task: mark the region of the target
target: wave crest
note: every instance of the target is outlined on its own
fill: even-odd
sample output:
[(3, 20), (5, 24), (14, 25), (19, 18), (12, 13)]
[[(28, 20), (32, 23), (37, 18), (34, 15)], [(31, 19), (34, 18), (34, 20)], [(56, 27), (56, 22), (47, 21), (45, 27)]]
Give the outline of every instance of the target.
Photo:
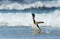
[(2, 4), (0, 5), (0, 9), (6, 9), (11, 10), (12, 9), (21, 10), (29, 8), (33, 8), (31, 7), (35, 8), (42, 7), (60, 7), (60, 1), (57, 1), (45, 2), (38, 1), (33, 3), (27, 4), (22, 4), (15, 2), (14, 3), (12, 2), (4, 4)]
[[(29, 25), (33, 22), (32, 19), (31, 13), (0, 13), (0, 25), (4, 25), (13, 26), (20, 26), (22, 25), (27, 26), (31, 26)], [(60, 10), (57, 10), (48, 14), (45, 13), (41, 14), (36, 14), (36, 21), (44, 21), (44, 24), (40, 24), (40, 26), (44, 25), (42, 26), (47, 26), (60, 27)]]

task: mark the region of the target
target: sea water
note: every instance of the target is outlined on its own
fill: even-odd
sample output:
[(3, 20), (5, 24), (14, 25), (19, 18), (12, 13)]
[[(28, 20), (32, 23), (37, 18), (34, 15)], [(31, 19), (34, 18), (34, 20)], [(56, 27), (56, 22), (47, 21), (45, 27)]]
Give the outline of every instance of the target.
[[(60, 39), (60, 0), (0, 0), (0, 39)], [(44, 33), (42, 34), (38, 34), (37, 32), (37, 35), (31, 27), (33, 21), (32, 17), (32, 13), (36, 14), (35, 15), (35, 20), (38, 21), (43, 21), (44, 23), (43, 24), (39, 24), (39, 26), (42, 30)]]
[[(43, 32), (46, 32), (42, 34), (38, 34), (38, 32), (36, 35), (33, 29), (31, 27), (32, 21), (33, 23), (31, 14), (33, 11), (31, 10), (30, 12), (22, 11), (24, 12), (20, 11), (19, 12), (17, 11), (13, 11), (15, 10), (9, 11), (10, 10), (4, 11), (6, 10), (2, 11), (4, 10), (0, 11), (0, 39), (60, 39), (60, 10), (56, 10), (52, 12), (47, 12), (47, 10), (44, 12), (42, 11), (38, 13), (38, 10), (40, 9), (34, 11), (34, 13), (36, 15), (35, 19), (37, 20), (35, 21), (44, 21), (44, 24), (41, 24), (39, 25)], [(49, 10), (48, 9), (48, 11), (49, 11)], [(36, 11), (36, 12), (35, 13), (35, 11)], [(57, 14), (57, 12), (58, 12), (58, 13)]]
[[(54, 10), (54, 11), (52, 10), (53, 12), (47, 12), (47, 10), (44, 12), (43, 11), (39, 11), (39, 9), (37, 10), (34, 9), (34, 12), (33, 12), (33, 10), (28, 10), (28, 12), (24, 11), (22, 12), (22, 11), (20, 11), (18, 12), (18, 11), (12, 10), (12, 11), (8, 10), (7, 11), (4, 10), (4, 11), (2, 10), (2, 11), (0, 11), (0, 39), (60, 39), (60, 10)], [(35, 18), (36, 21), (43, 21), (44, 22), (44, 24), (41, 24), (39, 25), (43, 32), (46, 32), (42, 34), (39, 34), (37, 33), (36, 35), (33, 29), (31, 28), (31, 25), (33, 21), (32, 19), (31, 13), (34, 13), (36, 17)], [(57, 13), (57, 12), (59, 12)], [(48, 11), (49, 11), (49, 10)], [(29, 11), (30, 11), (30, 12)], [(39, 11), (39, 12), (38, 11)]]
[[(60, 29), (57, 28), (52, 28), (50, 27), (50, 29), (49, 29), (49, 27), (41, 27), (42, 30), (46, 32), (49, 32), (49, 33), (43, 33), (43, 34), (39, 34), (37, 33), (37, 34), (33, 33), (33, 29), (31, 27), (28, 27), (28, 26), (13, 26), (12, 28), (11, 26), (4, 26), (4, 27), (3, 26), (0, 26), (0, 39), (60, 39), (60, 33), (59, 33), (60, 32)], [(48, 31), (48, 30), (50, 30)], [(51, 30), (52, 29), (52, 30)], [(50, 31), (50, 32), (49, 31)], [(56, 33), (55, 33), (56, 32)]]

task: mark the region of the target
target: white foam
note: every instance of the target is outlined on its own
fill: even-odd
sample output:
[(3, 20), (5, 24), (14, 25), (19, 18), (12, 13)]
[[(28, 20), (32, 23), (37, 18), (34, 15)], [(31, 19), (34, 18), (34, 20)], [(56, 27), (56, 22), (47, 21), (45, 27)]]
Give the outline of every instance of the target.
[(60, 7), (60, 1), (58, 0), (56, 1), (50, 1), (52, 2), (47, 1), (45, 2), (37, 1), (33, 3), (27, 4), (23, 4), (15, 2), (8, 1), (8, 3), (4, 3), (4, 2), (0, 5), (0, 9), (9, 9), (7, 10), (15, 9), (19, 10), (29, 8), (33, 7), (36, 8), (45, 6), (46, 7)]
[[(32, 19), (31, 13), (0, 13), (0, 25), (4, 25), (13, 26), (31, 26), (29, 25), (33, 22)], [(35, 14), (36, 16), (36, 21), (43, 21), (44, 23), (45, 24), (40, 24), (40, 26), (44, 26), (42, 25), (47, 26), (60, 27), (60, 11), (58, 10), (55, 11), (48, 14), (42, 13), (44, 14)]]

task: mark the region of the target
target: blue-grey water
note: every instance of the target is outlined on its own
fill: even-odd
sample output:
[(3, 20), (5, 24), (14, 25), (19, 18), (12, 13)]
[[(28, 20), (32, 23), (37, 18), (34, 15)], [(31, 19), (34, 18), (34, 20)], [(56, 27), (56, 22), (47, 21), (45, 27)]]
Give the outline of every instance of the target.
[[(27, 19), (31, 19), (29, 17), (27, 19), (25, 19), (26, 18), (26, 15), (23, 15), (23, 14), (27, 13), (27, 16), (29, 14), (29, 11), (30, 13), (35, 13), (35, 14), (50, 13), (52, 14), (53, 11), (55, 13), (54, 11), (55, 11), (55, 9), (52, 9), (50, 10), (50, 9), (47, 9), (46, 10), (44, 9), (44, 10), (41, 10), (41, 9), (35, 9), (34, 10), (33, 9), (32, 10), (30, 9), (30, 10), (15, 11), (15, 10), (2, 10), (2, 11), (0, 10), (0, 13), (2, 13), (2, 15), (1, 15), (2, 17), (0, 17), (0, 20), (2, 20), (3, 17), (4, 20), (3, 21), (1, 21), (1, 23), (0, 24), (3, 25), (3, 26), (0, 26), (0, 39), (60, 39), (60, 29), (55, 27), (41, 27), (42, 31), (46, 32), (42, 34), (34, 34), (34, 30), (31, 27), (27, 27), (27, 26), (15, 26), (14, 28), (13, 26), (4, 26), (6, 24), (6, 25), (9, 25), (9, 23), (11, 22), (11, 24), (14, 24), (15, 23), (16, 24), (15, 22), (17, 22), (18, 23), (18, 20), (20, 20), (19, 22), (23, 22), (24, 23), (27, 20), (27, 22), (26, 23), (28, 23), (28, 21), (30, 21), (30, 20), (27, 20)], [(54, 23), (54, 20), (50, 20), (51, 18), (50, 19), (48, 18), (48, 24), (50, 21), (53, 21), (52, 23), (57, 24), (57, 27), (58, 27), (58, 24), (59, 24), (58, 21), (56, 21), (57, 23)], [(21, 13), (22, 16), (18, 15), (17, 13)], [(59, 16), (58, 13), (57, 14), (56, 16), (57, 16), (57, 19), (58, 19), (58, 16)], [(55, 17), (55, 15), (53, 15), (53, 18)], [(43, 17), (45, 21), (46, 18)], [(58, 10), (56, 12), (59, 12), (60, 10), (59, 11)], [(17, 24), (18, 25), (21, 23)], [(23, 20), (25, 20), (24, 22)], [(22, 17), (22, 18), (19, 17)], [(49, 10), (47, 11), (47, 10)], [(12, 17), (14, 17), (12, 18)], [(10, 14), (9, 14), (10, 13)], [(16, 14), (17, 14), (17, 15)], [(38, 15), (37, 15), (38, 16)], [(49, 17), (49, 16), (48, 16)], [(14, 18), (14, 19), (13, 19)], [(23, 19), (22, 18), (23, 18)], [(11, 19), (12, 19), (12, 20)], [(21, 19), (22, 19), (22, 20)], [(14, 20), (15, 20), (15, 21)], [(16, 20), (17, 20), (17, 21)], [(49, 20), (50, 20), (50, 21)], [(24, 25), (25, 25), (25, 24)]]
[[(38, 14), (37, 17), (39, 14), (43, 14), (43, 13), (51, 13), (51, 15), (50, 16), (47, 16), (47, 18), (44, 18), (45, 15), (44, 16), (42, 15), (44, 19), (43, 20), (47, 21), (47, 23), (51, 24), (52, 25), (51, 23), (53, 23), (53, 24), (58, 24), (56, 25), (57, 27), (60, 26), (59, 24), (59, 20), (58, 20), (59, 18), (60, 17), (59, 12), (60, 10), (55, 10), (55, 9), (30, 9), (28, 10), (27, 8), (26, 10), (0, 10), (0, 13), (1, 15), (0, 15), (1, 17), (0, 17), (0, 24), (3, 25), (3, 26), (0, 26), (0, 39), (60, 39), (60, 29), (55, 27), (53, 28), (53, 27), (41, 27), (42, 31), (47, 32), (42, 34), (35, 34), (33, 33), (34, 31), (31, 27), (23, 26), (20, 27), (20, 26), (17, 26), (15, 25), (15, 27), (12, 26), (4, 26), (6, 24), (6, 25), (9, 25), (10, 22), (13, 25), (14, 23), (16, 24), (17, 23), (17, 25), (19, 25), (20, 23), (24, 23), (23, 25), (25, 25), (25, 23), (24, 22), (26, 22), (26, 25), (28, 23), (28, 25), (31, 18), (29, 18), (29, 16), (27, 17), (28, 14), (29, 14), (29, 11), (30, 13), (35, 13), (35, 14)], [(18, 14), (17, 13), (21, 13), (21, 15)], [(54, 20), (56, 21), (56, 23), (54, 23)], [(56, 16), (57, 16), (57, 20), (56, 20)], [(27, 15), (24, 14), (27, 13)], [(53, 13), (56, 13), (56, 14), (53, 14)], [(56, 12), (58, 12), (57, 14)], [(51, 18), (50, 16), (52, 16)], [(54, 18), (54, 20), (52, 20)], [(45, 19), (48, 19), (48, 20)], [(55, 11), (57, 11), (55, 12)], [(9, 13), (11, 13), (9, 14)], [(52, 17), (54, 17), (52, 18)], [(25, 19), (25, 18), (27, 18)], [(15, 22), (17, 22), (15, 23)], [(50, 22), (52, 22), (50, 23)], [(2, 13), (2, 14), (1, 13)], [(48, 15), (48, 14), (47, 14)], [(53, 15), (52, 15), (53, 14)], [(28, 20), (29, 19), (29, 20)], [(51, 19), (51, 20), (50, 20)], [(27, 21), (26, 20), (27, 20)], [(58, 20), (58, 21), (57, 20)], [(20, 22), (20, 23), (19, 23)]]
[[(0, 0), (0, 39), (60, 39), (60, 0)], [(34, 13), (36, 17), (35, 18), (39, 21), (43, 21), (45, 25), (41, 24), (44, 26), (40, 28), (42, 29), (42, 31), (46, 33), (40, 34), (35, 34), (33, 29), (31, 27), (27, 27), (30, 26), (31, 22), (32, 22), (32, 18), (31, 13)], [(50, 27), (45, 27), (45, 26), (49, 26)]]
[[(46, 32), (52, 31), (48, 34), (49, 33), (45, 34), (34, 34), (32, 28), (31, 27), (23, 26), (19, 27), (21, 26), (12, 26), (14, 27), (8, 26), (3, 26), (5, 27), (1, 26), (0, 29), (0, 39), (60, 39), (60, 35), (59, 32), (60, 32), (58, 28), (57, 29), (55, 28), (50, 28), (50, 29), (47, 27), (42, 27), (40, 28), (44, 31), (48, 31)], [(57, 33), (52, 33), (55, 32)], [(57, 30), (58, 30), (58, 31), (57, 32)]]

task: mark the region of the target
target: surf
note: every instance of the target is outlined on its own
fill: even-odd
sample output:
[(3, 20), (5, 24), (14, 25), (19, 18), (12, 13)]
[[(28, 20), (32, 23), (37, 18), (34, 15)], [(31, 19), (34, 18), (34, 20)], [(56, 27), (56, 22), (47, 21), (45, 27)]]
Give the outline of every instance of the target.
[[(4, 25), (13, 26), (19, 26), (17, 25), (22, 26), (20, 25), (26, 26), (30, 26), (30, 22), (31, 24), (33, 22), (31, 14), (31, 11), (30, 13), (26, 13), (18, 12), (14, 13), (8, 12), (9, 13), (4, 12), (3, 14), (1, 11), (0, 16), (0, 25)], [(36, 21), (44, 21), (46, 23), (42, 24), (39, 24), (39, 26), (45, 26), (43, 25), (47, 26), (56, 27), (60, 27), (60, 10), (55, 10), (55, 11), (48, 14), (44, 13), (40, 14), (35, 13), (36, 17), (35, 18)]]
[[(3, 4), (0, 5), (0, 9), (7, 9), (8, 10), (16, 9), (16, 10), (24, 10), (24, 9), (28, 9), (33, 7), (33, 8), (39, 8), (39, 7), (43, 7), (44, 5), (45, 7), (49, 7), (50, 9), (51, 7), (59, 7), (60, 5), (59, 4), (60, 4), (60, 1), (52, 1), (52, 2), (41, 2), (41, 1), (37, 1), (32, 3), (28, 3), (26, 4), (25, 2), (24, 4), (18, 3), (17, 2), (6, 1), (6, 3), (3, 2), (0, 2), (3, 3)], [(7, 4), (8, 3), (8, 4)], [(58, 4), (58, 5), (57, 5)]]

